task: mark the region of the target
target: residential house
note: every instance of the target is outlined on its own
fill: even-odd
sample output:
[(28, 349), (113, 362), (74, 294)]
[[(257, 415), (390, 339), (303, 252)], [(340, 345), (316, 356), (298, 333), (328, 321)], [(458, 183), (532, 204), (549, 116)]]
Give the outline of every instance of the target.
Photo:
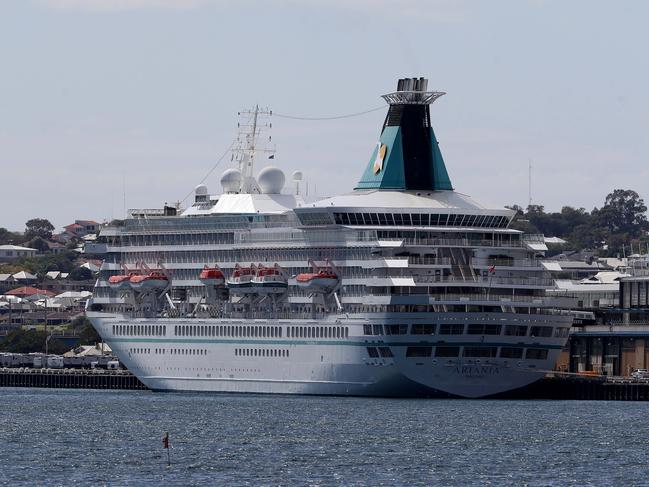
[(33, 257), (37, 254), (37, 249), (26, 247), (14, 245), (0, 245), (0, 262), (12, 262), (18, 259), (25, 257)]

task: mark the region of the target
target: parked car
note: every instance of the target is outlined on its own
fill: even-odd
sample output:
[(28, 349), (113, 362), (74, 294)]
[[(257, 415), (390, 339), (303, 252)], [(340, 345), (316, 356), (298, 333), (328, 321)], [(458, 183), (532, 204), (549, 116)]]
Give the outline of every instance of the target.
[(637, 379), (649, 379), (649, 370), (644, 368), (639, 368), (641, 369), (636, 369), (631, 373), (632, 378)]

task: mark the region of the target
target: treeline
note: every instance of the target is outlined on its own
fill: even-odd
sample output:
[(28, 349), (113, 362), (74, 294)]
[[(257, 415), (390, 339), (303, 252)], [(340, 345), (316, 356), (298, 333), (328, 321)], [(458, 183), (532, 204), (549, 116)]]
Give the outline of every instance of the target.
[[(57, 271), (69, 273), (72, 280), (86, 280), (92, 278), (92, 274), (87, 268), (80, 268), (75, 264), (80, 255), (73, 250), (77, 245), (78, 239), (71, 239), (64, 250), (57, 253), (46, 253), (32, 257), (24, 257), (10, 263), (0, 265), (0, 273), (14, 273), (24, 270), (36, 275), (42, 279), (47, 271)], [(9, 244), (33, 248), (41, 252), (48, 252), (49, 248), (48, 242), (52, 241), (54, 226), (47, 219), (36, 218), (26, 221), (24, 233), (12, 232), (0, 226), (0, 245)], [(87, 253), (85, 257), (91, 257)]]
[(513, 227), (529, 233), (541, 233), (547, 236), (558, 237), (567, 241), (565, 247), (575, 250), (589, 249), (598, 251), (600, 256), (615, 256), (624, 252), (628, 255), (631, 249), (636, 252), (641, 248), (646, 252), (649, 241), (647, 234), (649, 223), (646, 216), (647, 208), (642, 198), (633, 190), (616, 189), (607, 195), (603, 206), (589, 212), (583, 208), (563, 207), (560, 212), (546, 213), (543, 205), (531, 205), (525, 210), (517, 205), (508, 207), (518, 211)]

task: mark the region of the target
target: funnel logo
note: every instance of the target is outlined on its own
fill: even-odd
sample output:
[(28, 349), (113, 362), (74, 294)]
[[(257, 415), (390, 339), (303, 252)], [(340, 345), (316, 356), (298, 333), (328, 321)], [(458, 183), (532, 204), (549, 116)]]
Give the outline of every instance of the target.
[(376, 158), (373, 165), (373, 170), (374, 174), (378, 174), (383, 168), (383, 163), (387, 149), (386, 145), (379, 142), (378, 147)]

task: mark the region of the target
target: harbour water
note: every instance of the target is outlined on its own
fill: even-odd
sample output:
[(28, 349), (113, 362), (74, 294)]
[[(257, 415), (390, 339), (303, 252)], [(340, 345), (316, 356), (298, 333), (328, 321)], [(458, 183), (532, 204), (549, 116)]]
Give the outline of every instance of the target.
[[(649, 485), (647, 470), (649, 463), (647, 408), (646, 403), (587, 401), (398, 400), (327, 397), (196, 394), (157, 394), (141, 391), (94, 391), (27, 389), (0, 390), (0, 485), (357, 485), (428, 485), (463, 486), (479, 485), (580, 486), (618, 485), (633, 486)], [(167, 430), (170, 436), (170, 468), (160, 439)]]

